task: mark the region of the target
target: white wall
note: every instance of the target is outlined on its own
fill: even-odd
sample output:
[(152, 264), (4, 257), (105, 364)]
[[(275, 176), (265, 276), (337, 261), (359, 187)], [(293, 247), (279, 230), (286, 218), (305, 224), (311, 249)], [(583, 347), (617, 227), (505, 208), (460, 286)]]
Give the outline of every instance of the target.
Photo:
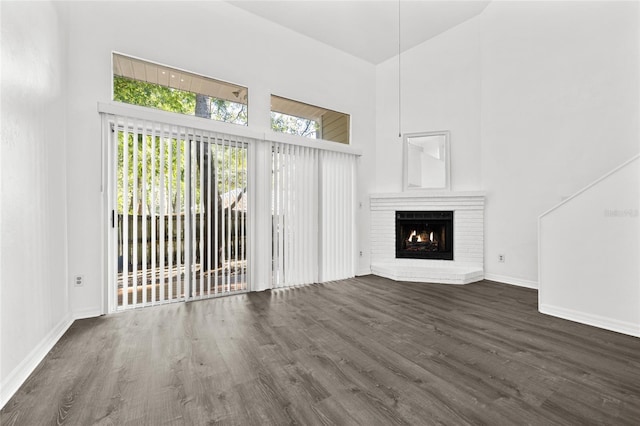
[[(640, 151), (638, 92), (640, 70), (638, 64), (638, 4), (633, 2), (492, 2), (480, 15), (412, 49), (402, 56), (403, 114), (403, 132), (451, 129), (452, 190), (483, 189), (487, 194), (485, 225), (485, 271), (487, 278), (533, 287), (537, 286), (537, 217), (541, 213)], [(377, 66), (377, 171), (376, 192), (400, 191), (402, 171), (401, 142), (397, 135), (397, 62), (396, 58)], [(497, 254), (505, 254), (506, 261), (499, 264)]]
[(2, 45), (1, 104), (1, 132), (0, 319), (0, 408), (4, 404), (71, 323), (68, 305), (68, 287), (66, 247), (65, 121), (65, 62), (64, 37), (55, 6), (50, 3), (1, 2)]
[[(633, 156), (640, 151), (638, 93), (640, 70), (638, 66), (638, 2), (593, 2), (497, 2), (490, 5), (482, 15), (482, 92), (481, 99), (482, 183), (487, 190), (486, 273), (534, 285), (537, 281), (537, 216), (559, 202)], [(498, 253), (506, 256), (506, 263), (497, 263)]]
[(640, 337), (640, 268), (638, 264), (640, 257), (640, 156), (569, 200), (544, 214), (539, 221), (540, 255), (540, 270), (539, 308), (541, 312)]
[[(373, 168), (375, 149), (375, 95), (372, 89), (375, 85), (375, 67), (329, 47), (275, 25), (224, 2), (78, 2), (67, 4), (69, 17), (69, 92), (68, 105), (69, 123), (68, 154), (69, 274), (85, 274), (86, 286), (72, 289), (71, 304), (76, 315), (87, 316), (101, 312), (102, 257), (101, 252), (102, 201), (100, 167), (100, 123), (96, 108), (96, 102), (111, 100), (111, 52), (116, 51), (243, 85), (249, 88), (249, 125), (253, 130), (266, 131), (270, 128), (269, 107), (271, 93), (351, 114), (352, 132), (352, 145), (363, 150), (364, 155), (359, 161), (359, 199), (366, 203), (370, 187), (369, 170)], [(363, 250), (359, 271), (368, 272), (368, 231), (369, 227), (368, 208), (366, 204), (359, 211), (359, 251)]]
[[(476, 18), (454, 28), (402, 54), (402, 81), (402, 134), (408, 133), (443, 130), (451, 130), (451, 186), (453, 191), (477, 190), (481, 188), (480, 138), (480, 64), (479, 23)], [(376, 193), (402, 191), (402, 138), (398, 136), (398, 61), (396, 57), (377, 66), (376, 85), (377, 107), (376, 134)]]

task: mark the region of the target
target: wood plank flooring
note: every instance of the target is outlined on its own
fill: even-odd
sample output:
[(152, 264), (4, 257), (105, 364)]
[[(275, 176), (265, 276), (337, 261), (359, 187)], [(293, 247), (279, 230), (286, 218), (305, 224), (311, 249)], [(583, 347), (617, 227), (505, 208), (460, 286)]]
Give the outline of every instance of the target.
[(0, 413), (0, 425), (280, 425), (284, 424), (325, 425), (532, 424), (537, 425), (640, 424), (640, 339), (538, 314), (536, 291), (487, 281), (464, 286), (400, 283), (371, 275), (333, 283), (148, 308), (75, 322), (33, 374)]

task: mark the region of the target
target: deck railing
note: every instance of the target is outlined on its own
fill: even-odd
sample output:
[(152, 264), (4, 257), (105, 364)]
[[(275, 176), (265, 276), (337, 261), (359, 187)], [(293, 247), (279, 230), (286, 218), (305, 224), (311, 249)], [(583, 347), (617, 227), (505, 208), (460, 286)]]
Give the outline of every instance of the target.
[[(185, 243), (185, 225), (184, 214), (160, 215), (127, 215), (128, 225), (128, 232), (126, 248), (128, 252), (129, 270), (133, 269), (132, 259), (137, 258), (136, 270), (142, 268), (145, 259), (148, 267), (152, 267), (153, 259), (150, 253), (156, 252), (155, 265), (168, 264), (170, 259), (172, 264), (185, 262), (185, 247), (192, 247)], [(246, 230), (246, 213), (226, 210), (219, 214), (217, 223), (224, 222), (230, 245), (231, 256), (235, 258), (236, 252), (244, 253)], [(206, 231), (201, 233), (201, 222), (206, 227), (208, 218), (206, 213), (202, 221), (200, 219), (201, 213), (196, 213), (193, 221), (196, 249), (196, 263), (201, 263), (200, 254), (201, 235), (206, 235)], [(123, 253), (125, 249), (123, 242), (123, 215), (119, 213), (117, 217), (118, 235), (118, 273), (123, 272)], [(137, 229), (138, 229), (136, 241), (132, 232), (133, 224), (137, 219)], [(222, 232), (218, 232), (218, 246), (221, 247)], [(142, 228), (146, 225), (146, 242), (143, 238)], [(143, 254), (143, 245), (146, 245), (146, 258)], [(151, 250), (154, 243), (157, 250)], [(224, 256), (218, 256), (219, 263)], [(137, 249), (137, 257), (132, 255)], [(165, 236), (163, 245), (161, 235)], [(211, 225), (215, 226), (216, 222), (212, 221)], [(212, 228), (211, 235), (215, 234)], [(151, 231), (155, 229), (155, 235)], [(151, 222), (155, 221), (155, 225)]]

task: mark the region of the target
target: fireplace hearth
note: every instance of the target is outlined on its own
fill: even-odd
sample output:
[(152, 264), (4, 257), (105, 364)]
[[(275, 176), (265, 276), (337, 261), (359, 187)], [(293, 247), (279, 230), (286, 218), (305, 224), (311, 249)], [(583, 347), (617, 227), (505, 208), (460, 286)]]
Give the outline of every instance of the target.
[(396, 211), (396, 258), (432, 259), (453, 260), (453, 211)]

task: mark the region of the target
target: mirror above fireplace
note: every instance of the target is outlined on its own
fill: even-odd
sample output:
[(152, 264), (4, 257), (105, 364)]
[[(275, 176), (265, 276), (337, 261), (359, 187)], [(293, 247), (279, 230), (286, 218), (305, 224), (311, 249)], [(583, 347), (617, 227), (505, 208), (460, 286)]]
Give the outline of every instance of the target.
[(403, 186), (404, 190), (437, 189), (450, 190), (450, 155), (449, 142), (450, 136), (449, 131), (435, 131), (433, 132), (410, 133), (404, 135), (403, 151), (404, 149)]

